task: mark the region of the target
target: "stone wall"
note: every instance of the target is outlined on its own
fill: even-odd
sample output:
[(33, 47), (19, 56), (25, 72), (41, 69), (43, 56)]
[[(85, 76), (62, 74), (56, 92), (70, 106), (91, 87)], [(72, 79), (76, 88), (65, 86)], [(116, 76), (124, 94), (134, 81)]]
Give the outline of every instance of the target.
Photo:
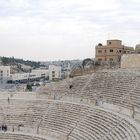
[(124, 54), (121, 59), (121, 68), (140, 68), (140, 54)]

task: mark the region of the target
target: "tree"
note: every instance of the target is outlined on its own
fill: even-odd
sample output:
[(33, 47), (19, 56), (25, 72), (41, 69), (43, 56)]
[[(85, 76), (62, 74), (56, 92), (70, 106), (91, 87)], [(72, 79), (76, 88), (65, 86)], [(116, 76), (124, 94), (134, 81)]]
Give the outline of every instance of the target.
[(32, 91), (32, 86), (29, 84), (28, 83), (26, 87), (27, 91)]
[(88, 58), (86, 59), (84, 59), (82, 63), (83, 68), (85, 68), (85, 66), (94, 66), (94, 61), (92, 59)]

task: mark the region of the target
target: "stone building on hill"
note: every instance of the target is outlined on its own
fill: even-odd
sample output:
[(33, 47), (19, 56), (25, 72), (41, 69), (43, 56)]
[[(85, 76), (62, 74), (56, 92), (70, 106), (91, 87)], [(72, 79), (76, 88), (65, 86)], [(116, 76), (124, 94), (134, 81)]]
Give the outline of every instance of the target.
[(100, 42), (96, 47), (96, 57), (95, 55), (96, 61), (103, 63), (111, 62), (115, 62), (117, 63), (121, 61), (121, 56), (124, 54), (129, 54), (134, 53), (134, 49), (133, 47), (129, 47), (124, 45), (122, 45), (122, 41), (120, 40), (114, 39), (116, 40), (107, 40), (107, 41), (106, 45), (102, 45)]

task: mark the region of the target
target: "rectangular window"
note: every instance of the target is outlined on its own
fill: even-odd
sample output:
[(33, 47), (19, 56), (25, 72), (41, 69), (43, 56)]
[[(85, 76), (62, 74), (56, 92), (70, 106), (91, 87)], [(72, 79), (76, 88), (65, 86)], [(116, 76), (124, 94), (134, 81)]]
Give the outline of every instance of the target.
[(102, 59), (98, 59), (98, 61), (102, 61)]
[(52, 74), (55, 74), (55, 71), (52, 71)]
[(113, 52), (113, 49), (110, 49), (110, 52)]
[(54, 79), (55, 75), (55, 71), (52, 71), (52, 76)]
[(102, 50), (98, 50), (98, 53), (102, 53)]

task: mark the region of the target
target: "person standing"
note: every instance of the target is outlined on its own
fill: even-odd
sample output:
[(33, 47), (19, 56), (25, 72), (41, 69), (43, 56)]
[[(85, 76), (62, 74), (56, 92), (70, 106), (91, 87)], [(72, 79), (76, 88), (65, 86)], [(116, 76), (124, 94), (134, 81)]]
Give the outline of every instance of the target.
[(10, 102), (10, 98), (8, 96), (8, 100), (7, 98), (8, 101), (8, 105)]

